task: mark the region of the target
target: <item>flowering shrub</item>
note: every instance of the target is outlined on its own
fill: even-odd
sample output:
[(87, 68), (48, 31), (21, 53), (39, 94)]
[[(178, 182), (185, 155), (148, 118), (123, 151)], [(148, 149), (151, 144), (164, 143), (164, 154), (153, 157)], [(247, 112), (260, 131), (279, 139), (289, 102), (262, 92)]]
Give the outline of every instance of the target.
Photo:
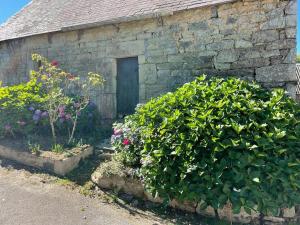
[(67, 138), (66, 144), (70, 145), (76, 143), (76, 141), (92, 136), (99, 132), (100, 120), (97, 107), (90, 99), (90, 94), (93, 88), (103, 85), (104, 81), (103, 77), (94, 73), (90, 73), (83, 79), (59, 69), (59, 63), (56, 61), (49, 62), (40, 55), (33, 54), (32, 59), (41, 65), (38, 71), (31, 71), (30, 81), (29, 82), (7, 87), (0, 87), (0, 136), (12, 136), (16, 137), (23, 135), (30, 139), (36, 134), (45, 136), (49, 136), (51, 130), (55, 146), (57, 136), (60, 136), (60, 142), (64, 142), (61, 138)]
[(116, 123), (113, 125), (114, 131), (113, 129), (113, 134), (111, 138), (111, 142), (112, 146), (116, 149), (117, 152), (121, 153), (121, 160), (127, 165), (134, 167), (139, 167), (140, 165), (140, 161), (139, 152), (135, 150), (141, 149), (140, 148), (140, 140), (137, 135), (138, 134), (137, 129), (138, 128), (134, 126), (134, 124), (129, 121), (123, 124), (121, 123)]
[[(238, 213), (242, 206), (249, 214), (253, 209), (265, 214), (269, 212), (277, 214), (279, 208), (288, 208), (300, 203), (300, 107), (280, 89), (267, 91), (256, 84), (232, 78), (226, 80), (217, 78), (208, 80), (203, 76), (192, 82), (186, 84), (173, 93), (169, 93), (152, 100), (145, 105), (139, 108), (135, 114), (126, 118), (124, 124), (115, 126), (115, 133), (112, 140), (115, 147), (126, 155), (133, 155), (132, 160), (140, 163), (141, 175), (147, 187), (154, 195), (158, 194), (166, 199), (174, 199), (189, 200), (203, 203), (201, 207), (211, 206), (215, 209), (221, 208), (229, 202), (233, 205), (233, 212)], [(138, 139), (133, 141), (131, 131)]]
[[(45, 107), (47, 111), (51, 128), (54, 143), (56, 143), (57, 134), (55, 125), (57, 121), (63, 122), (68, 120), (72, 125), (69, 134), (68, 143), (72, 143), (76, 129), (79, 117), (82, 111), (87, 107), (90, 102), (90, 94), (92, 89), (98, 86), (102, 86), (104, 84), (104, 80), (102, 76), (95, 73), (88, 73), (86, 79), (82, 79), (79, 77), (61, 70), (58, 66), (58, 62), (54, 61), (50, 62), (45, 58), (37, 54), (32, 54), (32, 60), (41, 64), (38, 71), (31, 71), (31, 77), (39, 80), (42, 84), (42, 86), (46, 93), (45, 102)], [(68, 107), (69, 112), (66, 111)]]

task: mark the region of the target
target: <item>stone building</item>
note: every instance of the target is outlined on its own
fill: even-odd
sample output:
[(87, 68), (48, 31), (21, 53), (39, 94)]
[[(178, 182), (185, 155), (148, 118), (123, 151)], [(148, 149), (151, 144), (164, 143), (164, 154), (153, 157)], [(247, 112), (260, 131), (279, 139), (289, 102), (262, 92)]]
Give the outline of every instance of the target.
[(33, 66), (31, 60), (31, 53), (39, 53), (51, 60), (57, 60), (63, 69), (75, 74), (84, 75), (91, 71), (103, 74), (107, 82), (104, 88), (97, 90), (93, 93), (94, 100), (99, 106), (103, 119), (114, 119), (116, 115), (130, 113), (138, 102), (143, 102), (162, 93), (172, 90), (200, 74), (227, 76), (232, 75), (251, 80), (256, 80), (267, 87), (285, 87), (291, 96), (295, 96), (296, 84), (295, 62), (296, 58), (296, 0), (150, 0), (34, 0), (0, 27), (0, 79), (6, 84), (18, 83), (27, 79), (29, 71)]

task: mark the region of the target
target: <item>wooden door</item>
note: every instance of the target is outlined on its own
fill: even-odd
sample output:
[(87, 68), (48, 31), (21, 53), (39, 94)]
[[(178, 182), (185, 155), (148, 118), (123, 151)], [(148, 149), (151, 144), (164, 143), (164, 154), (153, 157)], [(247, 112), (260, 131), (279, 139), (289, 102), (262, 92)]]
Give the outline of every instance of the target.
[(138, 57), (132, 57), (130, 58), (123, 58), (117, 60), (117, 114), (119, 118), (134, 113), (135, 108), (139, 101), (139, 82), (138, 61)]

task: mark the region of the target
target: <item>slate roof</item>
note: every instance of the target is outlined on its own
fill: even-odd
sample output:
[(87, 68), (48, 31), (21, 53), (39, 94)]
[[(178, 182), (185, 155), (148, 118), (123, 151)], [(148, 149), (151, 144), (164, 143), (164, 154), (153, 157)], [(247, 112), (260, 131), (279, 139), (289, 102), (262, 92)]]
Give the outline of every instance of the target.
[(102, 25), (106, 24), (110, 24), (136, 20), (153, 17), (159, 15), (170, 14), (174, 12), (200, 7), (225, 3), (234, 1), (232, 0), (33, 0), (19, 12), (8, 20), (8, 21), (0, 26), (0, 41), (18, 38), (40, 34), (59, 31), (69, 30)]

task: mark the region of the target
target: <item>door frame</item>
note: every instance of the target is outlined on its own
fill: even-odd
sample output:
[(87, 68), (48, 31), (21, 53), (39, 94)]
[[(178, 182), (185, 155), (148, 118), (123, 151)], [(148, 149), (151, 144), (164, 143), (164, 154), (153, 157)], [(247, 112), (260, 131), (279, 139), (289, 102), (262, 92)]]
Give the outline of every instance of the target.
[(118, 74), (117, 65), (117, 61), (118, 59), (131, 58), (137, 58), (138, 60), (138, 76), (139, 94), (139, 102), (144, 99), (144, 95), (142, 92), (143, 89), (141, 88), (144, 84), (141, 79), (140, 70), (140, 61), (142, 57), (138, 55), (122, 55), (122, 56), (114, 58), (112, 64), (113, 64), (112, 73), (112, 88), (114, 96), (114, 110), (113, 115), (114, 113), (114, 118), (117, 118), (117, 78)]

